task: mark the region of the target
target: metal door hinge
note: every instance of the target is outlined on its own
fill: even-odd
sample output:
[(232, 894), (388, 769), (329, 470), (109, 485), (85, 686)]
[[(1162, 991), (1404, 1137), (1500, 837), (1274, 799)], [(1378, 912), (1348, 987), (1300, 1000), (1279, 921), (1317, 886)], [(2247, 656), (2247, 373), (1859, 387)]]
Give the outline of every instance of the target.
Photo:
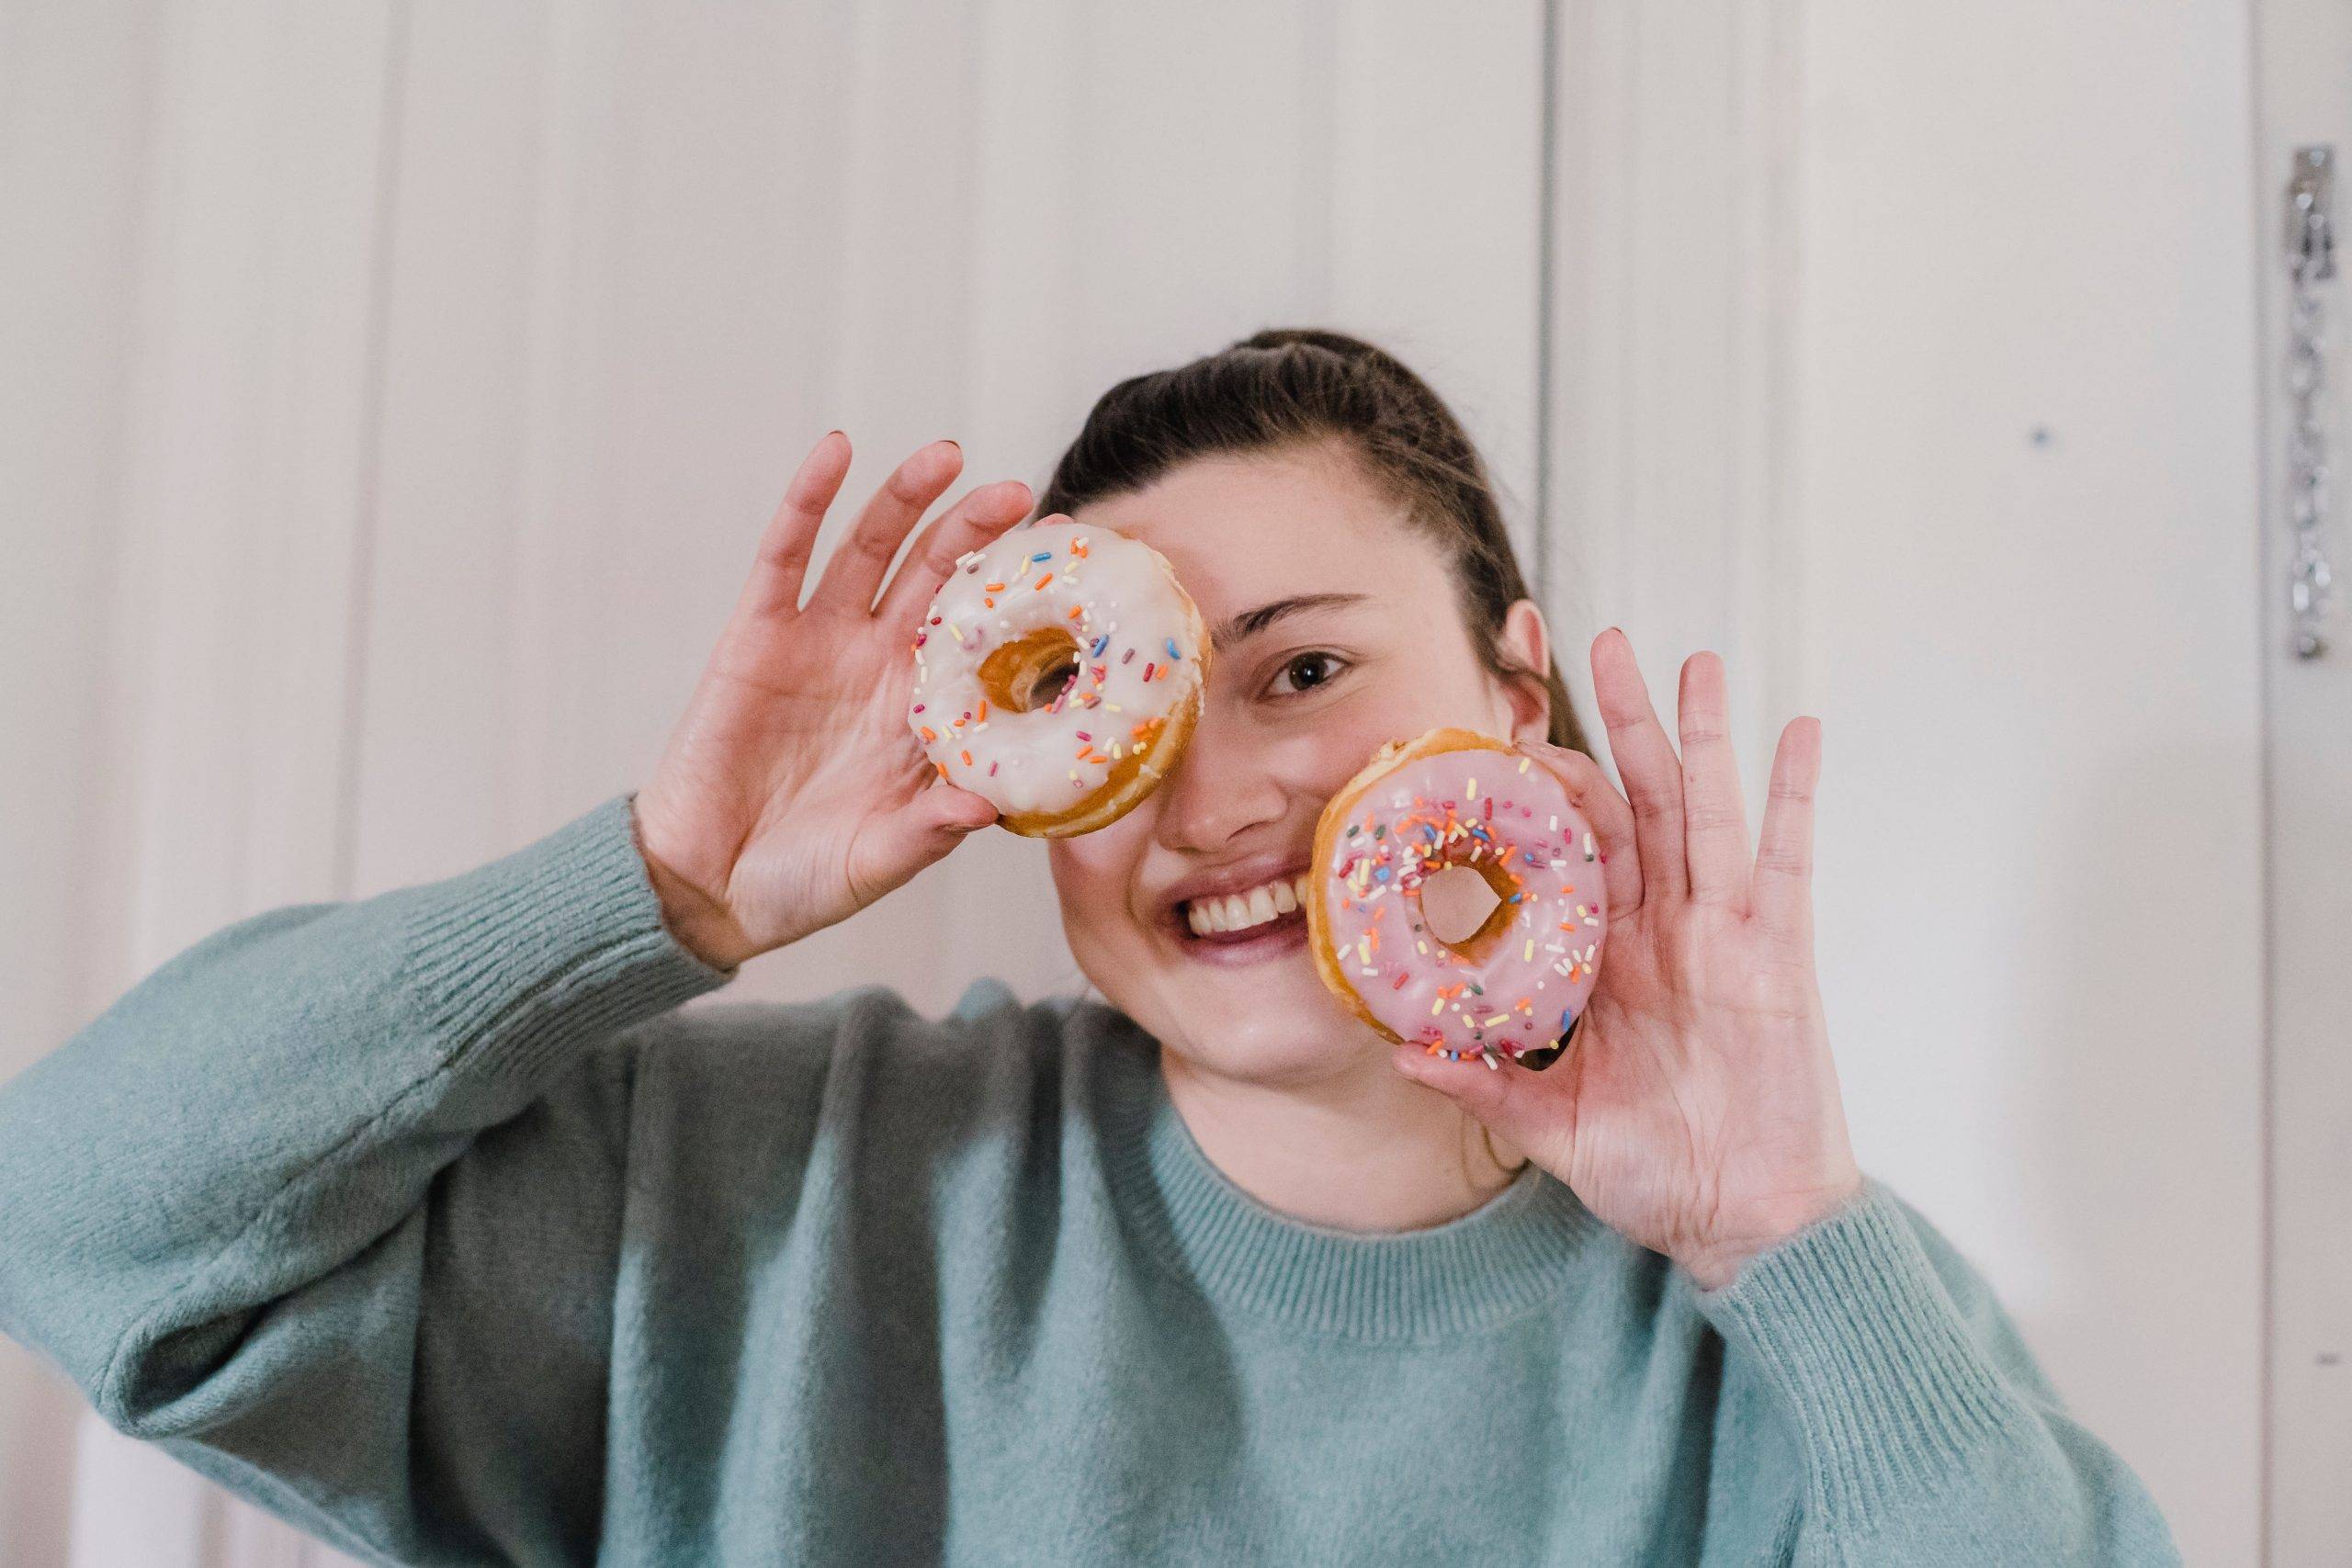
[(2332, 605), (2332, 577), (2327, 559), (2328, 445), (2324, 409), (2327, 352), (2323, 309), (2317, 285), (2335, 278), (2333, 222), (2334, 147), (2308, 145), (2295, 150), (2288, 193), (2287, 259), (2291, 280), (2285, 385), (2290, 399), (2287, 467), (2289, 518), (2294, 536), (2290, 588), (2293, 646), (2298, 658), (2316, 659), (2328, 650), (2325, 626)]

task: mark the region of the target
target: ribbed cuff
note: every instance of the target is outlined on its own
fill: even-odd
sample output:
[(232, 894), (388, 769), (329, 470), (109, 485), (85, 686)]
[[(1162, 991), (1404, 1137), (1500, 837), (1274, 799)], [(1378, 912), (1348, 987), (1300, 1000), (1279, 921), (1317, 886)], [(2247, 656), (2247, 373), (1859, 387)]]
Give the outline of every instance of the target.
[(1905, 1215), (1884, 1187), (1867, 1179), (1861, 1194), (1843, 1208), (1747, 1261), (1727, 1287), (1714, 1291), (1693, 1289), (1698, 1309), (1780, 1395), (1806, 1452), (1816, 1509), (1828, 1520), (1866, 1521), (1890, 1497), (1912, 1496), (1959, 1469), (2013, 1421), (2030, 1418), (1974, 1343)]
[(632, 792), (613, 796), (546, 837), (460, 875), (421, 887), (407, 915), (407, 978), (448, 1048), (451, 1069), (492, 1077), (534, 1077), (579, 1048), (724, 985), (740, 971), (715, 968), (679, 942), (666, 926), (635, 837)]

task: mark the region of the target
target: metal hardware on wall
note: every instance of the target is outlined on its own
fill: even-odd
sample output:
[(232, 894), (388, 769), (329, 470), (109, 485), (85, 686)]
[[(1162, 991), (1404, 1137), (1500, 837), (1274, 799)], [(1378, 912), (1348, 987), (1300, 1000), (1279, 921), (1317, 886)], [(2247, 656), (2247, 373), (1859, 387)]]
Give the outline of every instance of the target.
[(2314, 660), (2328, 649), (2323, 626), (2331, 610), (2332, 584), (2324, 536), (2327, 509), (2327, 440), (2321, 406), (2326, 381), (2323, 309), (2316, 286), (2335, 277), (2331, 200), (2335, 160), (2332, 145), (2307, 145), (2295, 150), (2289, 192), (2287, 257), (2291, 279), (2287, 372), (2292, 413), (2287, 446), (2290, 514), (2296, 540), (2290, 571), (2294, 649), (2299, 658)]

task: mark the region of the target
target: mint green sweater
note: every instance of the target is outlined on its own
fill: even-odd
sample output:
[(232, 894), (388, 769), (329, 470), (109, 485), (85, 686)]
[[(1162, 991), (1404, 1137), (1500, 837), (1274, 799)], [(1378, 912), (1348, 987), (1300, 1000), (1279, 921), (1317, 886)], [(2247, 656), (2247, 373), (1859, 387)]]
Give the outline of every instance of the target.
[(827, 1563), (2137, 1563), (2177, 1561), (2160, 1515), (2124, 1464), (2067, 1416), (1981, 1280), (1926, 1223), (1880, 1185), (1711, 1292), (1594, 1221), (1562, 1183), (1532, 1168), (1473, 1214), (1428, 1231), (1369, 1237), (1301, 1224), (1259, 1204), (1209, 1165), (1163, 1094), (1154, 1041), (1113, 1010), (1067, 999), (1029, 1004), (984, 981), (937, 1021), (875, 986), (798, 1005), (678, 1006), (726, 982), (666, 932), (619, 795), (530, 846), (458, 876), (348, 903), (288, 907), (233, 924), (175, 957), (0, 1093), (0, 1327), (53, 1359), (112, 1424), (364, 1560), (403, 1562)]

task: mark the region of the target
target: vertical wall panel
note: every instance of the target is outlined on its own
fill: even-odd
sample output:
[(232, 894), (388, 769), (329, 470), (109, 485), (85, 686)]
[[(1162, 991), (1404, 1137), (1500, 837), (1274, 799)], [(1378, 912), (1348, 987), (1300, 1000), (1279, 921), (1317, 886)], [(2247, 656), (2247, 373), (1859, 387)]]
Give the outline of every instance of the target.
[[(86, 341), (120, 345), (122, 368), (102, 404), (45, 412), (106, 468), (89, 471), (73, 518), (42, 518), (51, 537), (86, 528), (102, 585), (76, 584), (104, 645), (91, 650), (85, 700), (98, 721), (82, 755), (77, 849), (66, 929), (87, 937), (78, 1022), (175, 953), (229, 921), (276, 905), (338, 897), (349, 615), (365, 585), (356, 576), (372, 405), (368, 374), (391, 13), (254, 1), (128, 17), (84, 42), (110, 51), (117, 77), (89, 100), (143, 136), (135, 218), (115, 211), (119, 252), (93, 255), (89, 288), (123, 323)], [(160, 1450), (122, 1438), (85, 1413), (77, 1442), (49, 1446), (75, 1455), (70, 1549), (75, 1564), (199, 1562), (210, 1542), (267, 1536), (276, 1526), (205, 1486)], [(97, 186), (98, 211), (123, 193)]]
[[(1460, 402), (1516, 492), (1532, 491), (1537, 8), (1527, 4), (1442, 31), (1406, 13), (1236, 5), (1117, 11), (1008, 6), (646, 13), (632, 7), (420, 7), (409, 64), (392, 264), (381, 510), (366, 677), (359, 882), (378, 887), (470, 865), (646, 776), (736, 593), (760, 526), (805, 447), (831, 425), (847, 427), (859, 455), (822, 551), (899, 457), (942, 434), (964, 442), (967, 483), (1014, 476), (1039, 485), (1095, 396), (1121, 377), (1193, 355), (1270, 322), (1329, 322), (1394, 343)], [(800, 997), (875, 979), (936, 1010), (980, 974), (1032, 992), (1077, 987), (1039, 845), (985, 834), (898, 897), (752, 968), (729, 997)]]
[[(1585, 715), (1591, 634), (1626, 625), (1665, 703), (1689, 650), (1724, 652), (1754, 817), (1773, 737), (1798, 710), (1826, 719), (1820, 872), (1825, 990), (1862, 1153), (1984, 1263), (2074, 1404), (2151, 1479), (2196, 1560), (2246, 1561), (2255, 1512), (2256, 864), (2252, 608), (2219, 588), (2254, 574), (2244, 8), (1982, 7), (1951, 14), (1767, 0), (1556, 0), (1552, 275), (1539, 277), (1544, 6), (1013, 4), (649, 7), (613, 1), (332, 9), (247, 1), (125, 13), (72, 43), (79, 101), (145, 151), (84, 143), (94, 203), (61, 170), (1, 224), (0, 330), (56, 374), (0, 404), (17, 495), (89, 521), (39, 560), (58, 594), (106, 582), (104, 615), (5, 644), (83, 650), (31, 710), (80, 760), (17, 787), (72, 835), (26, 850), (74, 903), (69, 941), (9, 934), (8, 964), (83, 964), (34, 1020), (43, 1045), (175, 950), (241, 913), (461, 871), (644, 779), (734, 596), (761, 525), (806, 446), (842, 423), (860, 454), (827, 547), (892, 461), (940, 434), (965, 442), (968, 482), (1045, 470), (1102, 389), (1270, 323), (1324, 322), (1389, 343), (1451, 397), (1483, 443), (1531, 543), (1540, 436), (1550, 443), (1555, 638)], [(797, 998), (877, 979), (934, 1011), (980, 973), (1030, 994), (1075, 987), (1039, 845), (990, 833), (860, 919), (754, 964), (728, 998)], [(84, 1560), (328, 1562), (145, 1451), (84, 1425)], [(19, 181), (60, 143), (31, 83), (69, 56), (49, 19), (0, 7), (0, 173)], [(2152, 846), (2185, 842), (2218, 865), (2195, 974), (2180, 975), (2177, 895)], [(0, 1424), (42, 1398), (1, 1364)], [(1552, 421), (1538, 430), (1539, 354), (1554, 370)]]
[(1331, 125), (1330, 313), (1379, 339), (1447, 398), (1486, 456), (1531, 585), (1535, 569), (1537, 312), (1544, 73), (1542, 5), (1522, 3), (1451, 8), (1388, 0), (1340, 8)]
[[(123, 410), (137, 340), (131, 299), (142, 232), (158, 6), (128, 5), (95, 13), (0, 6), (0, 1081), (28, 1066), (105, 1003), (124, 980), (123, 944), (94, 896), (105, 755), (111, 576), (125, 433)], [(65, 1561), (77, 1393), (62, 1375), (14, 1341), (0, 1337), (0, 1568), (52, 1568)]]
[(1804, 553), (1806, 701), (1826, 721), (1818, 862), (1825, 991), (1861, 1156), (1934, 1215), (1992, 1277), (2068, 1400), (2150, 1483), (2193, 1562), (2250, 1562), (2256, 1552), (2262, 953), (2256, 545), (2248, 42), (2243, 6), (2131, 7), (2001, 4), (1959, 7), (1814, 6), (1805, 15), (1794, 523)]
[(1589, 649), (1595, 635), (1612, 624), (1626, 629), (1662, 713), (1670, 716), (1679, 661), (1702, 647), (1722, 654), (1753, 829), (1780, 728), (1793, 715), (1797, 657), (1788, 638), (1805, 613), (1790, 506), (1789, 335), (1795, 289), (1787, 217), (1797, 188), (1788, 157), (1797, 117), (1793, 8), (1770, 0), (1719, 0), (1667, 10), (1609, 0), (1560, 0), (1555, 94), (1559, 119), (1554, 192), (1551, 609), (1566, 679), (1604, 763), (1608, 753), (1590, 692)]
[(2071, 1403), (2148, 1478), (2194, 1561), (2251, 1561), (2255, 1511), (2259, 942), (2252, 558), (2246, 47), (2242, 10), (2000, 6), (1932, 10), (1740, 0), (1671, 8), (1562, 0), (1556, 197), (1555, 615), (1578, 631), (1624, 625), (1669, 724), (1679, 661), (1702, 646), (1724, 654), (1753, 829), (1779, 728), (1800, 711), (1825, 720), (1816, 904), (1825, 999), (1859, 1151), (1984, 1268)]
[(2336, 587), (2329, 650), (2316, 660), (2293, 656), (2288, 595), (2292, 553), (2286, 455), (2293, 414), (2286, 390), (2289, 281), (2283, 243), (2286, 175), (2297, 147), (2323, 142), (2335, 148), (2337, 278), (2321, 286), (2328, 385), (2320, 413), (2339, 475), (2352, 445), (2352, 252), (2344, 240), (2352, 200), (2352, 9), (2329, 0), (2263, 0), (2256, 7), (2260, 129), (2253, 168), (2263, 307), (2257, 373), (2267, 412), (2263, 445), (2266, 475), (2254, 524), (2262, 544), (2256, 583), (2267, 716), (2270, 966), (2270, 1312), (2267, 1497), (2270, 1562), (2288, 1566), (2339, 1560), (2352, 1529), (2352, 1147), (2344, 1132), (2352, 1099), (2352, 1038), (2346, 1009), (2346, 958), (2352, 944), (2352, 526), (2346, 526), (2347, 487), (2334, 481), (2327, 547)]

